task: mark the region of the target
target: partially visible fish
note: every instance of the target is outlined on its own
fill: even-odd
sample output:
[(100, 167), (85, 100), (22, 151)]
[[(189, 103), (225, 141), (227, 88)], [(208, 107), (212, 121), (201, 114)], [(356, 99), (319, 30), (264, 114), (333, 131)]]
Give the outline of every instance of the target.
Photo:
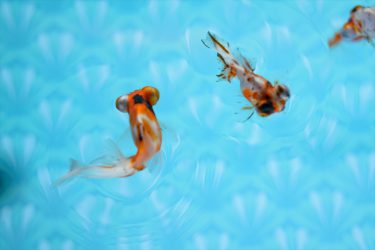
[(372, 40), (375, 36), (375, 6), (367, 7), (362, 6), (358, 5), (351, 10), (350, 18), (343, 26), (340, 31), (336, 32), (333, 38), (330, 39), (328, 43), (330, 47), (332, 47), (338, 44), (344, 40), (356, 41), (360, 41), (365, 39), (374, 46), (374, 44)]

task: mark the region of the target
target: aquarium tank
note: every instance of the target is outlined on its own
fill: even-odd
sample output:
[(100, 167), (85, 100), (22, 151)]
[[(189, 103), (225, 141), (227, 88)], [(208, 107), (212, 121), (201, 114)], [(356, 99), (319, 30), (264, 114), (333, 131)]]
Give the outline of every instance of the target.
[[(375, 45), (371, 39), (344, 40), (332, 48), (327, 43), (348, 21), (355, 6), (375, 6), (373, 0), (266, 0), (124, 0), (38, 0), (22, 1), (0, 0), (0, 250), (41, 250), (249, 250), (375, 250)], [(129, 177), (113, 178), (86, 178), (81, 174), (58, 185), (59, 178), (70, 171), (71, 159), (76, 160), (79, 169), (105, 160), (114, 162), (118, 153), (127, 159), (141, 150), (133, 141), (134, 125), (129, 119), (130, 113), (118, 111), (115, 99), (151, 85), (159, 91), (159, 100), (152, 108), (161, 131), (161, 148), (145, 165), (144, 169)], [(277, 82), (288, 87), (289, 97), (284, 109), (265, 117), (259, 116), (241, 90), (238, 77), (233, 77), (230, 82), (217, 76), (224, 67), (214, 48), (206, 43), (208, 32), (215, 34), (225, 48), (246, 58), (255, 73), (273, 85)]]

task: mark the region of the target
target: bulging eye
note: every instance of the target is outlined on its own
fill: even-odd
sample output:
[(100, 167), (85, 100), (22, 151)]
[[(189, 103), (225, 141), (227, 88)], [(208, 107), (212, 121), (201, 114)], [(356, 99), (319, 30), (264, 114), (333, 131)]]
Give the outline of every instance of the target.
[(287, 87), (284, 85), (278, 85), (277, 87), (276, 94), (280, 97), (284, 98), (288, 98), (290, 97), (290, 93), (288, 87)]
[(119, 111), (124, 112), (128, 112), (128, 96), (126, 95), (125, 95), (118, 97), (116, 100), (116, 107)]
[(158, 101), (160, 96), (159, 93), (159, 92), (156, 88), (150, 87), (149, 86), (144, 88), (143, 87), (144, 94), (145, 92), (145, 97), (146, 101), (150, 103), (151, 105), (155, 105)]

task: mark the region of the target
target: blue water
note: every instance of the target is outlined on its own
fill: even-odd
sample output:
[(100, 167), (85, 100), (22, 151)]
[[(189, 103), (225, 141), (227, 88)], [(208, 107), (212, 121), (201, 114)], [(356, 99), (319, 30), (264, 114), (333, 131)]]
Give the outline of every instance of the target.
[[(174, 1), (129, 1), (0, 1), (0, 249), (166, 249), (266, 249), (328, 249), (375, 249), (375, 49), (365, 42), (343, 43), (330, 51), (326, 42), (347, 19), (351, 8), (358, 4), (373, 5), (374, 1)], [(50, 185), (69, 169), (69, 158), (87, 162), (109, 153), (107, 138), (116, 142), (127, 156), (136, 151), (131, 140), (127, 115), (116, 110), (114, 102), (117, 97), (149, 84), (159, 89), (161, 96), (154, 110), (163, 128), (162, 154), (143, 171), (129, 178), (106, 180), (91, 180), (79, 178), (57, 189)], [(264, 118), (255, 115), (246, 123), (247, 112), (240, 109), (248, 103), (241, 95), (237, 79), (230, 84), (216, 81), (220, 66), (213, 51), (203, 46), (201, 41), (209, 30), (228, 42), (233, 49), (238, 47), (252, 62), (257, 72), (271, 81), (278, 80), (290, 87), (291, 97), (284, 112)]]

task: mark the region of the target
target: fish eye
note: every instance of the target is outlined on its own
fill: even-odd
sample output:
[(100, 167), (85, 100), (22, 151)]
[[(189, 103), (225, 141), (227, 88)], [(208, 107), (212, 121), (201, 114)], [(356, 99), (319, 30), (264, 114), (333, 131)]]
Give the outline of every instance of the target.
[(265, 115), (269, 115), (275, 112), (273, 111), (275, 110), (273, 105), (272, 102), (267, 102), (263, 104), (258, 107), (258, 110)]
[(124, 112), (128, 112), (128, 96), (126, 95), (125, 95), (118, 97), (116, 100), (116, 107), (119, 111)]
[(276, 95), (283, 98), (288, 98), (290, 97), (290, 93), (288, 87), (287, 87), (284, 85), (277, 85), (276, 88)]
[(151, 105), (155, 105), (158, 101), (160, 96), (159, 92), (156, 88), (150, 87), (149, 86), (142, 89), (145, 93), (145, 97), (146, 101), (148, 101)]

